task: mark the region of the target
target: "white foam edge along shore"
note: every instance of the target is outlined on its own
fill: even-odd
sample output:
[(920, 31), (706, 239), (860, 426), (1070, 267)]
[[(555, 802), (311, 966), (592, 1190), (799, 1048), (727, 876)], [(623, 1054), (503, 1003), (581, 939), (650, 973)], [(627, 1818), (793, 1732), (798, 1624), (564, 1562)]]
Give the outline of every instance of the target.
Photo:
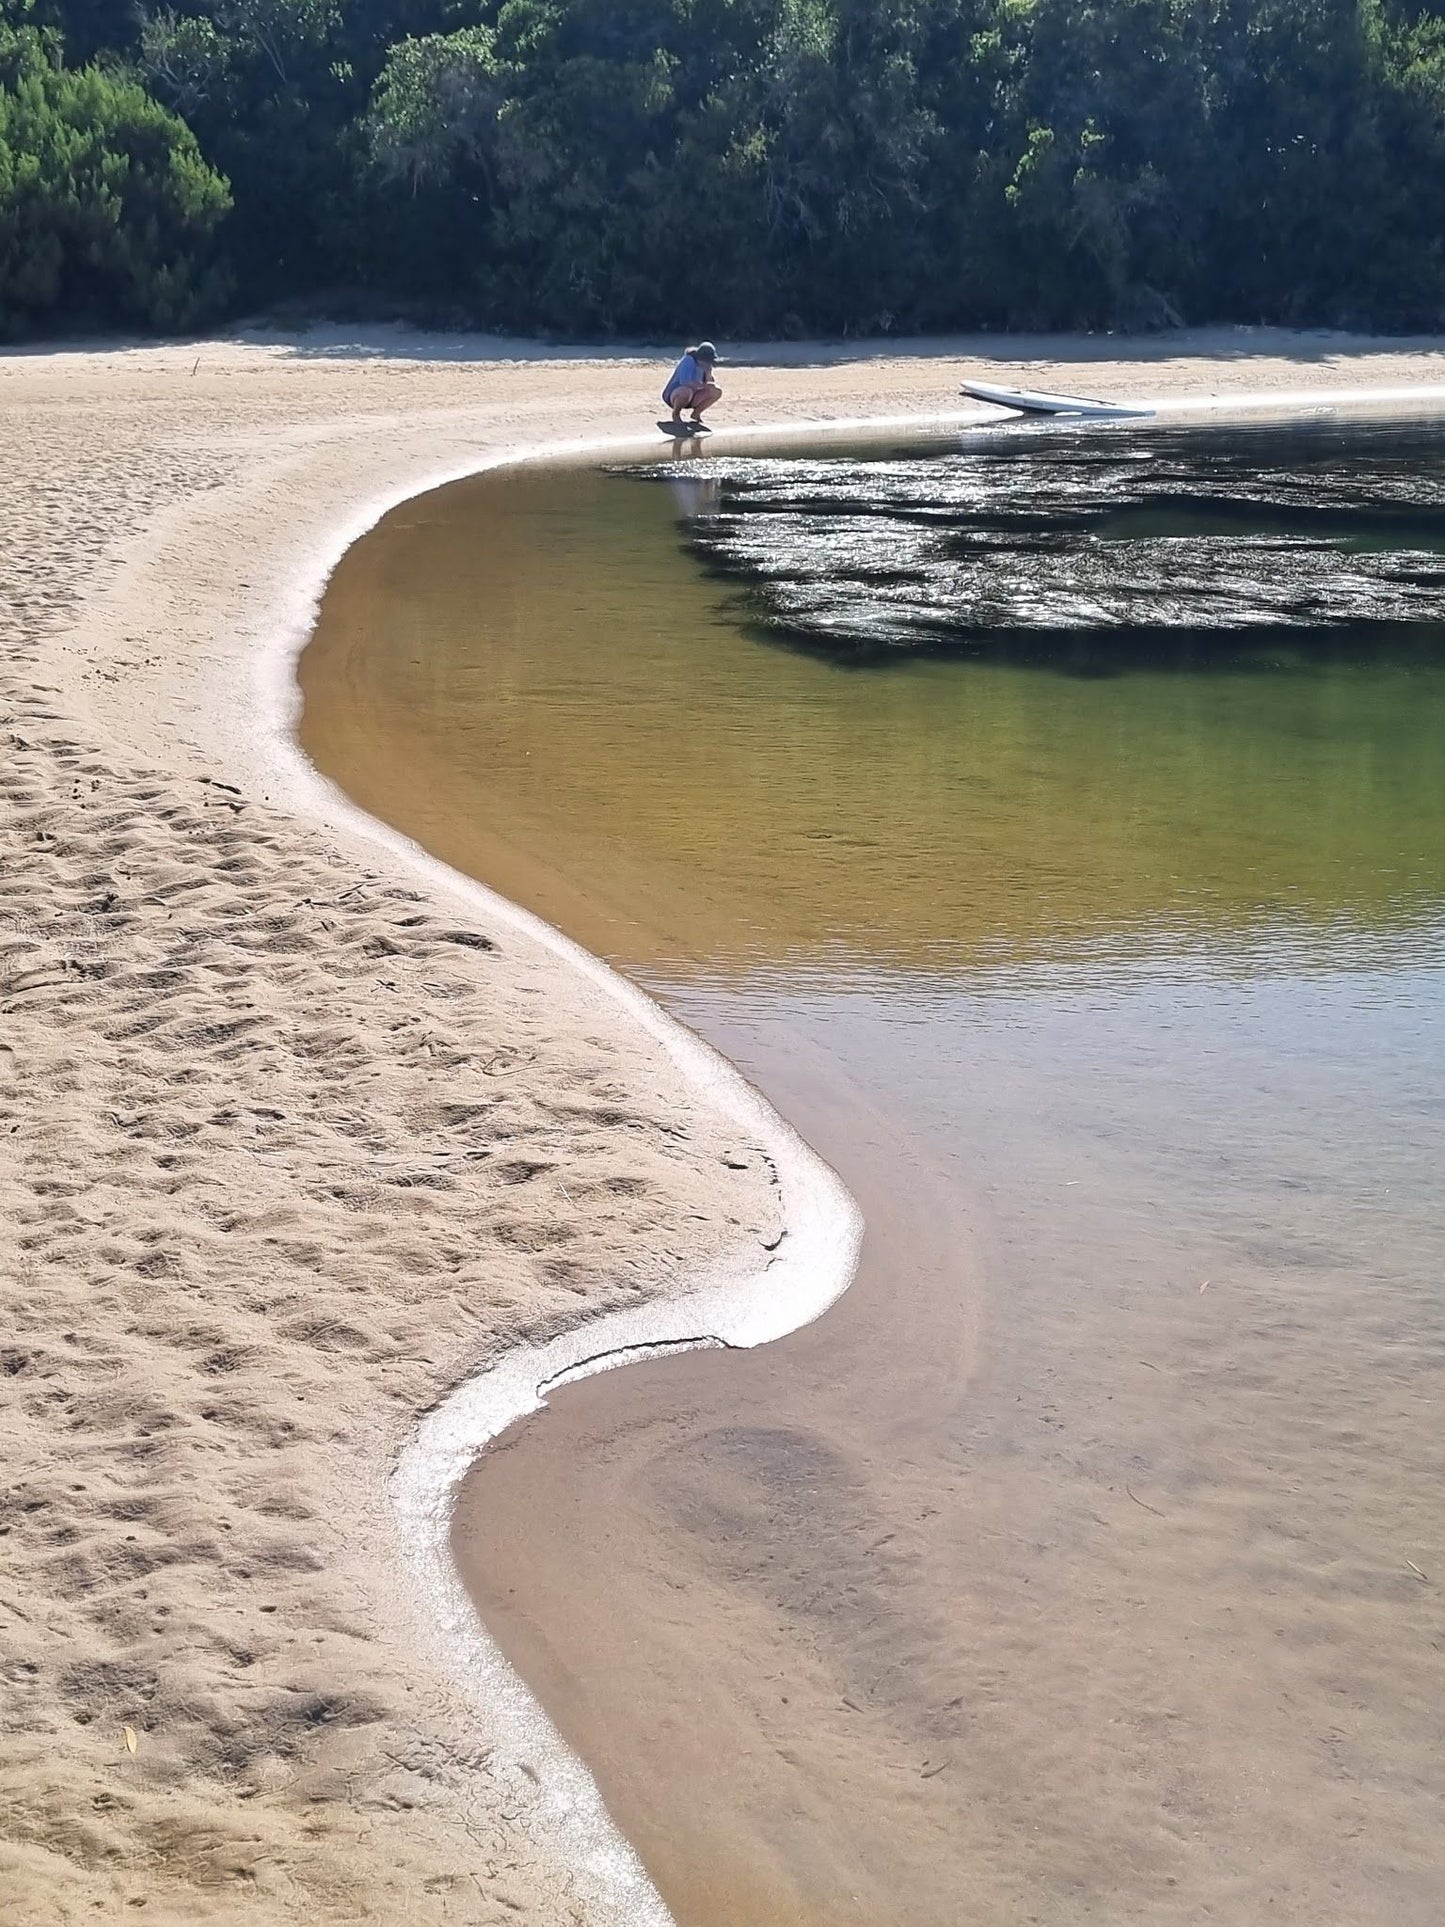
[[(505, 1767), (578, 1876), (577, 1894), (598, 1923), (651, 1927), (671, 1918), (633, 1851), (610, 1820), (595, 1783), (480, 1624), (450, 1557), (449, 1532), (457, 1485), (485, 1447), (518, 1420), (540, 1408), (550, 1387), (666, 1350), (765, 1344), (817, 1318), (848, 1287), (863, 1233), (858, 1210), (839, 1179), (726, 1060), (608, 966), (530, 913), (428, 856), (417, 844), (358, 809), (304, 757), (295, 734), (301, 702), (294, 667), (310, 636), (325, 585), (342, 554), (400, 504), (470, 476), (540, 460), (581, 462), (639, 452), (643, 441), (630, 435), (512, 447), (420, 477), (372, 499), (324, 543), (280, 594), (281, 618), (254, 657), (261, 723), (273, 772), (301, 808), (359, 833), (424, 875), (433, 890), (538, 940), (591, 979), (662, 1043), (676, 1064), (761, 1145), (777, 1173), (785, 1234), (762, 1271), (723, 1270), (666, 1299), (600, 1316), (546, 1343), (520, 1346), (461, 1383), (425, 1415), (392, 1470), (391, 1493), (400, 1542), (418, 1606), (418, 1634), (481, 1705), (499, 1742), (493, 1765)], [(1159, 415), (1189, 417), (1445, 408), (1445, 384), (1390, 388), (1272, 392), (1149, 399)], [(722, 445), (978, 426), (998, 415), (975, 410), (783, 423), (723, 431)]]
[(455, 1570), (448, 1541), (457, 1487), (480, 1453), (515, 1422), (540, 1408), (548, 1388), (664, 1350), (763, 1344), (815, 1319), (845, 1290), (855, 1270), (862, 1229), (860, 1214), (843, 1184), (730, 1063), (609, 966), (534, 915), (434, 859), (409, 839), (358, 809), (304, 757), (295, 734), (301, 700), (294, 667), (309, 638), (327, 579), (346, 550), (400, 503), (467, 476), (543, 458), (615, 456), (637, 446), (632, 437), (512, 450), (378, 499), (347, 525), (286, 597), (289, 618), (257, 661), (258, 697), (277, 772), (299, 805), (362, 833), (424, 875), (432, 890), (499, 925), (523, 931), (587, 976), (662, 1045), (679, 1069), (765, 1152), (778, 1183), (784, 1235), (761, 1271), (725, 1267), (674, 1296), (590, 1319), (547, 1343), (522, 1345), (463, 1382), (423, 1417), (392, 1471), (391, 1493), (402, 1550), (418, 1601), (418, 1634), (483, 1706), (496, 1744), (491, 1764), (509, 1772), (574, 1872), (579, 1895), (594, 1921), (648, 1927), (671, 1918), (635, 1855), (609, 1818), (595, 1783), (485, 1631)]

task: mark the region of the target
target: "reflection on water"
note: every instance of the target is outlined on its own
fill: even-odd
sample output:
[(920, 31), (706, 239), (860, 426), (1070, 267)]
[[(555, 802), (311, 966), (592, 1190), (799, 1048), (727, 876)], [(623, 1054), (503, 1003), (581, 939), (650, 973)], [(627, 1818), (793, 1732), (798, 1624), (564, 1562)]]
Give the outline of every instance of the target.
[[(1445, 671), (1423, 586), (1437, 562), (1439, 489), (1414, 429), (1304, 435), (1083, 433), (975, 438), (941, 459), (708, 461), (664, 477), (529, 473), (468, 483), (400, 510), (341, 565), (303, 669), (309, 749), (364, 804), (617, 960), (741, 1063), (845, 1175), (869, 1219), (860, 1281), (825, 1320), (762, 1354), (701, 1354), (579, 1385), (472, 1476), (458, 1520), (458, 1554), (491, 1625), (587, 1760), (686, 1927), (955, 1927), (956, 1922), (1433, 1922), (1438, 1918), (1438, 1372), (1445, 1355), (1441, 1300)], [(1219, 648), (1199, 672), (1201, 584), (1214, 586)], [(1061, 612), (1089, 638), (1081, 657), (1049, 629)]]
[[(568, 880), (583, 880), (608, 954), (684, 967), (945, 971), (1079, 960), (1132, 968), (1142, 955), (1191, 955), (1215, 968), (1333, 966), (1342, 950), (1407, 953), (1432, 923), (1444, 876), (1445, 740), (1439, 727), (1445, 672), (1434, 630), (1409, 662), (1376, 659), (1376, 637), (1341, 627), (1330, 653), (1287, 639), (1272, 645), (1282, 666), (1193, 675), (1146, 649), (1127, 679), (1055, 679), (1011, 663), (908, 658), (860, 675), (791, 651), (761, 651), (734, 619), (739, 592), (729, 579), (700, 580), (676, 534), (673, 493), (694, 485), (669, 473), (669, 488), (603, 475), (482, 479), (389, 519), (386, 558), (355, 559), (337, 581), (330, 610), (346, 605), (345, 675), (357, 679), (345, 719), (312, 708), (307, 738), (325, 762), (330, 730), (348, 731), (349, 779), (380, 803), (388, 767), (432, 767), (426, 786), (407, 785), (408, 822), (452, 860), (536, 895), (538, 857), (572, 928)], [(1039, 522), (1045, 479), (1022, 480), (1031, 444), (1006, 436), (1006, 457), (899, 462), (898, 490), (940, 471), (1004, 466)], [(782, 596), (828, 550), (780, 543), (769, 596)], [(775, 497), (788, 463), (727, 464), (731, 475), (763, 473)], [(714, 520), (770, 524), (770, 510), (693, 519), (691, 541)], [(852, 464), (797, 463), (815, 492), (830, 465), (845, 487)], [(869, 488), (886, 504), (888, 464), (872, 462)], [(852, 590), (824, 576), (845, 615)], [(566, 784), (558, 790), (558, 745), (565, 738)], [(630, 950), (625, 927), (636, 920), (646, 935)], [(1118, 431), (1102, 439), (1119, 468)], [(906, 525), (881, 521), (906, 548)]]
[(1166, 663), (1202, 669), (1315, 662), (1332, 649), (1353, 662), (1369, 655), (1440, 661), (1439, 598), (1445, 583), (1445, 488), (1436, 471), (1437, 426), (1379, 423), (1246, 433), (1215, 429), (976, 435), (954, 454), (863, 461), (723, 460), (713, 464), (713, 498), (691, 528), (698, 550), (726, 572), (745, 575), (756, 587), (747, 604), (764, 630), (842, 661), (873, 662), (920, 649), (1056, 667), (1079, 675)]

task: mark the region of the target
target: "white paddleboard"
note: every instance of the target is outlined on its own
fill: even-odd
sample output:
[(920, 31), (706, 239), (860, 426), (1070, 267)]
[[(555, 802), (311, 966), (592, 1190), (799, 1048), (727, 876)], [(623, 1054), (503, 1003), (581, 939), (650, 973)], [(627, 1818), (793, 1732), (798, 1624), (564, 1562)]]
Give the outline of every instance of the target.
[(963, 381), (960, 392), (969, 397), (1023, 413), (1056, 416), (1060, 415), (1102, 418), (1150, 418), (1154, 413), (1154, 409), (1044, 392), (1011, 388), (973, 381)]

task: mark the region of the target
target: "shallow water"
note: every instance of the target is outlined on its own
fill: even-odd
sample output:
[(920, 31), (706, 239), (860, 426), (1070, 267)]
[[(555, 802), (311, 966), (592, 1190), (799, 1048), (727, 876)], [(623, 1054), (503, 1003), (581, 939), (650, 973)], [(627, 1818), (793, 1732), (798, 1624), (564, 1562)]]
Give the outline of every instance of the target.
[(462, 484), (399, 510), (341, 564), (304, 663), (306, 747), (364, 805), (614, 959), (736, 1059), (846, 1177), (869, 1221), (858, 1284), (818, 1325), (758, 1354), (696, 1354), (573, 1386), (471, 1475), (454, 1538), (489, 1625), (587, 1760), (683, 1924), (1438, 1920), (1441, 1897), (1439, 1371), (1442, 1364), (1445, 654), (1434, 620), (1445, 527), (1431, 425), (1308, 430), (1011, 434), (836, 460), (704, 461), (649, 476), (529, 471)]

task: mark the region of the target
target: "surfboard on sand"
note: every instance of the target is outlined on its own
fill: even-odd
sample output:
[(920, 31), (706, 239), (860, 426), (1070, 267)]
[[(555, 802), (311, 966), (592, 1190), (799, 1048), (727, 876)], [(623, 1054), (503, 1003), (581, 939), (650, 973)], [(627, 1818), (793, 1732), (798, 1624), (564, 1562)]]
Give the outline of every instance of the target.
[(1043, 391), (1032, 391), (967, 380), (961, 384), (961, 393), (974, 399), (1026, 414), (1104, 418), (1151, 418), (1154, 409), (1086, 398), (1061, 395)]
[(708, 434), (712, 432), (705, 424), (683, 420), (684, 421), (669, 419), (658, 421), (657, 426), (666, 434), (682, 438)]

